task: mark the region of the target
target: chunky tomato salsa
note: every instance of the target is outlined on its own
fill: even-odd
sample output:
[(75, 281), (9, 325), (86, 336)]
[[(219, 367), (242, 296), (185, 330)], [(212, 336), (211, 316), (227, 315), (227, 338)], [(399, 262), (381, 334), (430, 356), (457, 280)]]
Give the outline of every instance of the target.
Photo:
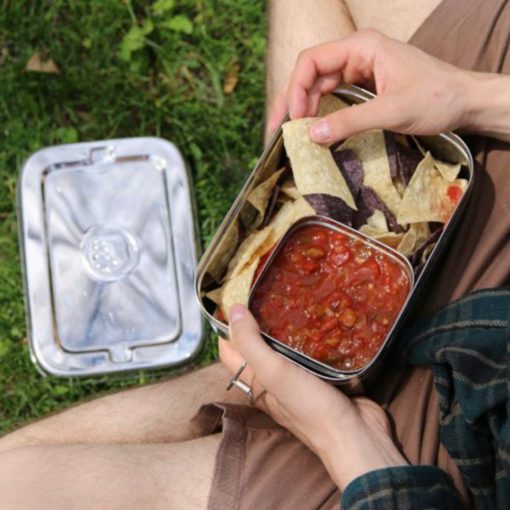
[(354, 370), (362, 368), (375, 356), (385, 339), (404, 303), (410, 290), (409, 277), (400, 263), (385, 253), (359, 239), (321, 225), (314, 224), (300, 227), (288, 238), (263, 275), (254, 292), (251, 302), (251, 309), (264, 332), (285, 344), (321, 362), (340, 370)]

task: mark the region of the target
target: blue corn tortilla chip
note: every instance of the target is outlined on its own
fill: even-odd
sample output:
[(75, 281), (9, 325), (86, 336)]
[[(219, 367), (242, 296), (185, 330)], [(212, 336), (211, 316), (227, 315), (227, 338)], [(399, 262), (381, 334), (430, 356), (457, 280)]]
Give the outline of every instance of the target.
[(423, 158), (419, 151), (400, 142), (396, 138), (393, 132), (384, 131), (384, 138), (387, 155), (390, 168), (390, 175), (395, 184), (400, 182), (406, 188), (417, 166)]
[(356, 203), (358, 210), (354, 212), (352, 221), (354, 229), (358, 229), (367, 223), (368, 218), (372, 216), (376, 210), (382, 211), (385, 217), (389, 230), (396, 233), (403, 233), (404, 231), (402, 226), (398, 224), (395, 216), (378, 196), (371, 187), (362, 185), (359, 190)]
[(318, 215), (329, 217), (348, 226), (352, 226), (352, 220), (354, 211), (340, 198), (325, 194), (308, 194), (303, 196), (312, 207)]
[(409, 256), (409, 260), (414, 269), (424, 265), (426, 261), (422, 261), (422, 256), (425, 251), (427, 247), (437, 242), (443, 231), (444, 225), (440, 224), (440, 227), (435, 229), (431, 234), (422, 244), (418, 246), (414, 253)]
[(340, 151), (332, 151), (333, 158), (344, 178), (355, 201), (363, 181), (364, 173), (362, 165), (360, 161), (352, 150), (348, 149)]
[(398, 142), (395, 142), (396, 152), (396, 156), (398, 164), (398, 174), (399, 178), (404, 185), (407, 186), (418, 165), (423, 158), (420, 152), (410, 147), (408, 147)]
[(393, 181), (398, 180), (398, 171), (397, 148), (396, 141), (393, 133), (386, 131), (383, 132), (386, 150), (390, 169), (390, 174)]

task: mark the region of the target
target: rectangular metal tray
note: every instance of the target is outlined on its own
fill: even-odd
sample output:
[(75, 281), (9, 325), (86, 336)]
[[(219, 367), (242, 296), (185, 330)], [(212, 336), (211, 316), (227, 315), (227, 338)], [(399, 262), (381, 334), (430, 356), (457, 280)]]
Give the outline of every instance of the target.
[[(435, 136), (423, 136), (415, 137), (423, 147), (431, 151), (434, 156), (447, 162), (463, 164), (462, 176), (468, 180), (468, 185), (463, 195), (421, 272), (415, 281), (412, 293), (405, 308), (393, 329), (393, 333), (387, 342), (384, 352), (389, 348), (418, 303), (423, 292), (432, 279), (434, 270), (451, 241), (463, 212), (467, 205), (474, 181), (474, 164), (472, 156), (464, 141), (454, 133), (443, 133)], [(222, 240), (230, 234), (239, 218), (248, 194), (260, 183), (277, 170), (284, 150), (283, 146), (282, 129), (280, 128), (275, 134), (263, 153), (255, 168), (248, 178), (203, 255), (199, 263), (195, 283), (195, 290), (202, 312), (214, 329), (224, 337), (228, 337), (228, 325), (213, 316), (213, 310), (203, 301), (204, 289), (210, 282), (207, 273), (209, 267), (219, 260)], [(372, 363), (357, 373), (347, 373), (340, 375), (334, 375), (321, 372), (309, 366), (303, 368), (333, 383), (347, 386), (356, 392), (365, 378), (376, 374), (384, 356), (381, 355)], [(357, 86), (344, 86), (333, 91), (338, 97), (349, 104), (357, 104), (373, 99), (373, 94)], [(303, 366), (298, 360), (292, 358), (277, 345), (272, 346), (294, 362)]]

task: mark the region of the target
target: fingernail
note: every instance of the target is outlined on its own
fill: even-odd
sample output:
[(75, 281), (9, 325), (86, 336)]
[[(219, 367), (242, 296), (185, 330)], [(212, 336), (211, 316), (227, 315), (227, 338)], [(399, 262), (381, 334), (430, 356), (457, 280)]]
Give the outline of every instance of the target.
[(310, 137), (315, 141), (319, 142), (323, 142), (329, 140), (331, 136), (331, 129), (329, 123), (325, 121), (319, 121), (312, 126), (310, 130)]
[(230, 324), (234, 323), (242, 319), (246, 316), (246, 308), (243, 306), (239, 304), (235, 304), (230, 308), (229, 313), (229, 320)]

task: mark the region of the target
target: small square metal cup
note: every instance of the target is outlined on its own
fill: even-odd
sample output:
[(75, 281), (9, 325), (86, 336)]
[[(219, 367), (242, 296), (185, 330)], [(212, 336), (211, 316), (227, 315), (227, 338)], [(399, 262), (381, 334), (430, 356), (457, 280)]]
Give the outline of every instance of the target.
[(355, 239), (390, 258), (398, 264), (404, 271), (409, 283), (409, 291), (399, 313), (374, 357), (363, 367), (353, 370), (340, 370), (319, 361), (289, 346), (265, 332), (260, 332), (268, 344), (294, 362), (316, 373), (337, 379), (345, 379), (368, 371), (384, 351), (388, 340), (391, 336), (402, 314), (406, 307), (414, 285), (414, 274), (413, 269), (406, 257), (384, 244), (332, 219), (321, 216), (311, 216), (302, 219), (295, 223), (275, 246), (271, 254), (266, 261), (252, 285), (247, 306), (251, 309), (254, 296), (257, 290), (264, 279), (273, 262), (292, 236), (299, 230), (306, 226), (317, 225), (342, 234), (350, 238)]

